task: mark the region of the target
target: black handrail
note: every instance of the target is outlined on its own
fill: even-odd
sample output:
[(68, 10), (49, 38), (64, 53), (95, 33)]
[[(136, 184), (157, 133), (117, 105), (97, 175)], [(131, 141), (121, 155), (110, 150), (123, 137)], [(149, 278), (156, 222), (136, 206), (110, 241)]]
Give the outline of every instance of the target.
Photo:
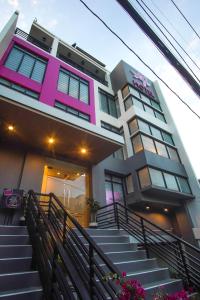
[(116, 299), (117, 292), (115, 284), (111, 281), (107, 282), (102, 279), (109, 272), (120, 274), (119, 270), (115, 266), (103, 252), (99, 246), (94, 241), (87, 232), (65, 208), (58, 198), (53, 193), (47, 194), (36, 193), (30, 191), (27, 203), (26, 216), (27, 224), (33, 246), (35, 260), (38, 266), (44, 288), (46, 299), (54, 299), (52, 295), (56, 295), (56, 299), (108, 299)]
[(186, 288), (193, 286), (193, 287), (198, 288), (200, 287), (200, 249), (198, 248), (172, 233), (171, 233), (136, 213), (131, 209), (118, 202), (117, 202), (101, 207), (98, 212), (97, 217), (98, 224), (100, 228), (107, 228), (116, 226), (123, 229), (136, 239), (145, 250), (148, 258), (153, 254), (160, 258), (169, 268), (173, 274), (180, 278), (182, 278)]
[(15, 34), (20, 36), (26, 40), (37, 46), (46, 51), (50, 53), (52, 48), (44, 43), (40, 41), (34, 37), (29, 34), (18, 28), (16, 28), (15, 33)]

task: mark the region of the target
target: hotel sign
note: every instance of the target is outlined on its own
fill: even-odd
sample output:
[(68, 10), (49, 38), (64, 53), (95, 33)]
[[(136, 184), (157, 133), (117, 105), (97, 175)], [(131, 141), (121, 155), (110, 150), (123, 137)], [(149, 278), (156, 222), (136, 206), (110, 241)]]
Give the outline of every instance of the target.
[(153, 93), (151, 88), (151, 84), (147, 78), (139, 72), (130, 70), (131, 71), (129, 71), (132, 77), (132, 83), (134, 87), (138, 89), (144, 93), (148, 96), (152, 98), (156, 98), (155, 97)]

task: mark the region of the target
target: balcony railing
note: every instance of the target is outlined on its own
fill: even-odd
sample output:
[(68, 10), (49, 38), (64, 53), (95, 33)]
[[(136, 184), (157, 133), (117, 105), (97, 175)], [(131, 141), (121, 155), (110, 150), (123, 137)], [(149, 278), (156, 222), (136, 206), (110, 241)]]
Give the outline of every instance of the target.
[(42, 42), (33, 37), (22, 30), (18, 28), (16, 28), (15, 33), (17, 35), (28, 41), (42, 49), (50, 53), (51, 51), (51, 47), (50, 47)]

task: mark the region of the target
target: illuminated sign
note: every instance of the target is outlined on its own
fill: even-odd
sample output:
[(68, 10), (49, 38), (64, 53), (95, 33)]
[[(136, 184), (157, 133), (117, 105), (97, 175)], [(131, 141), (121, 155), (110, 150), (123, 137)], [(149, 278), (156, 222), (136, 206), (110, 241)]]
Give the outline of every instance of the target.
[(140, 90), (144, 93), (150, 97), (154, 98), (155, 97), (151, 89), (150, 90), (151, 85), (147, 78), (143, 75), (140, 73), (136, 71), (130, 71), (130, 75), (131, 74), (133, 78), (132, 79), (132, 83), (136, 88)]

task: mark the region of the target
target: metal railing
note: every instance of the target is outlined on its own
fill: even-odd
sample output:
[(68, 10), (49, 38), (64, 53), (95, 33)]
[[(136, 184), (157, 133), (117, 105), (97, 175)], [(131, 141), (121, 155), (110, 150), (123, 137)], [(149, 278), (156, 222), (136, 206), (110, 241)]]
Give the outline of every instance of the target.
[(117, 292), (115, 284), (111, 281), (105, 282), (102, 278), (109, 272), (120, 274), (118, 270), (115, 266), (91, 238), (86, 231), (70, 214), (54, 194), (41, 194), (30, 191), (27, 201), (26, 208), (26, 221), (33, 247), (33, 259), (36, 263), (40, 273), (46, 299), (54, 299), (58, 300), (69, 299), (75, 300), (80, 299), (84, 300), (89, 299), (116, 299)]
[(18, 35), (24, 39), (28, 41), (42, 49), (50, 53), (52, 48), (44, 43), (35, 38), (29, 34), (18, 28), (16, 28), (15, 33), (17, 35)]
[(157, 257), (161, 263), (168, 267), (171, 272), (172, 277), (178, 278), (182, 279), (186, 289), (192, 287), (199, 289), (200, 285), (200, 249), (190, 244), (182, 239), (154, 224), (145, 218), (136, 213), (118, 202), (114, 203), (100, 208), (97, 215), (97, 220), (99, 228), (107, 228), (116, 226), (124, 230), (138, 241), (140, 246), (146, 251), (147, 258), (152, 257), (152, 255)]

